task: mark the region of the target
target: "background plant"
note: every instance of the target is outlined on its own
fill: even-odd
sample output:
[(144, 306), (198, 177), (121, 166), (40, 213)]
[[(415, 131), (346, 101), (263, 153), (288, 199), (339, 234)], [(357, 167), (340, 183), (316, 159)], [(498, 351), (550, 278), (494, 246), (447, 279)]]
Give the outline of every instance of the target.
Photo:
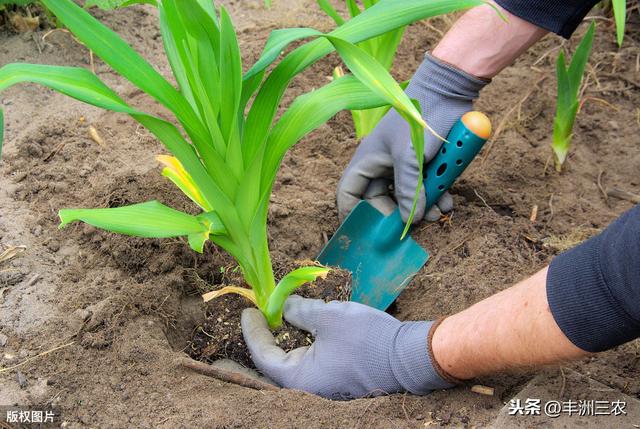
[[(404, 26), (364, 41), (357, 45), (373, 57), (388, 71), (392, 70), (393, 63), (400, 43), (404, 34), (406, 27)], [(352, 110), (351, 112), (358, 140), (371, 133), (379, 122), (389, 110), (389, 106), (384, 106), (379, 108), (364, 110)], [(354, 18), (367, 9), (377, 4), (379, 0), (362, 0), (362, 10), (355, 0), (344, 0), (348, 12), (350, 17)], [(329, 0), (317, 0), (318, 6), (334, 21), (337, 26), (343, 25), (346, 21), (331, 4)], [(334, 79), (343, 75), (342, 69), (338, 67), (334, 71)], [(404, 82), (400, 85), (405, 89), (408, 82)]]
[(575, 120), (580, 106), (580, 99), (579, 94), (584, 73), (591, 51), (596, 24), (592, 22), (587, 32), (579, 44), (571, 60), (568, 68), (566, 64), (565, 53), (561, 52), (558, 57), (556, 66), (557, 80), (557, 92), (556, 115), (554, 121), (553, 139), (552, 146), (556, 170), (561, 171), (571, 145)]
[[(0, 69), (0, 90), (21, 82), (39, 83), (82, 101), (105, 109), (128, 114), (152, 132), (172, 154), (158, 157), (164, 167), (163, 174), (179, 187), (202, 210), (198, 216), (183, 213), (155, 201), (110, 209), (76, 209), (60, 211), (61, 227), (77, 220), (117, 233), (143, 237), (185, 237), (194, 250), (201, 252), (208, 239), (235, 257), (250, 288), (229, 286), (211, 294), (207, 298), (233, 292), (251, 299), (263, 312), (272, 327), (280, 325), (283, 301), (297, 287), (327, 273), (327, 267), (303, 267), (289, 273), (276, 284), (270, 259), (266, 226), (269, 199), (278, 169), (288, 149), (341, 110), (374, 108), (390, 104), (410, 122), (417, 159), (422, 160), (424, 123), (418, 109), (380, 64), (354, 44), (430, 16), (481, 4), (479, 0), (385, 0), (329, 34), (306, 28), (278, 30), (271, 34), (262, 56), (246, 74), (242, 75), (242, 63), (237, 38), (228, 12), (222, 7), (217, 11), (212, 2), (204, 0), (164, 0), (158, 2), (161, 31), (166, 53), (178, 85), (179, 91), (119, 37), (70, 0), (41, 0), (75, 36), (116, 71), (169, 110), (182, 127), (131, 107), (87, 69), (29, 64), (9, 64)], [(290, 81), (311, 64), (336, 49), (353, 75), (340, 78), (319, 89), (299, 97), (276, 119), (282, 97)], [(289, 53), (267, 74), (267, 69), (293, 41), (314, 39)]]
[(621, 47), (624, 39), (625, 28), (626, 24), (627, 12), (628, 9), (627, 4), (627, 0), (605, 0), (601, 2), (602, 8), (606, 11), (613, 11), (614, 18), (616, 27), (616, 36), (618, 45)]

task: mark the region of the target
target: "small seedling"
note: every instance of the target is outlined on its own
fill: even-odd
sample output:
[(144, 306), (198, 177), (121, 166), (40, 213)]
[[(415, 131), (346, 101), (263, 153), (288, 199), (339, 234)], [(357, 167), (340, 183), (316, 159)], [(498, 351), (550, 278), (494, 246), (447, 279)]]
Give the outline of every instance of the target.
[(617, 44), (621, 47), (624, 39), (625, 27), (626, 23), (627, 7), (627, 0), (611, 0), (613, 9), (616, 26)]
[(595, 29), (595, 23), (592, 23), (581, 41), (572, 58), (569, 66), (567, 69), (564, 51), (559, 54), (557, 61), (557, 95), (556, 114), (554, 122), (553, 139), (552, 145), (556, 170), (561, 171), (571, 145), (573, 134), (573, 128), (580, 104), (579, 94), (586, 65), (590, 55)]

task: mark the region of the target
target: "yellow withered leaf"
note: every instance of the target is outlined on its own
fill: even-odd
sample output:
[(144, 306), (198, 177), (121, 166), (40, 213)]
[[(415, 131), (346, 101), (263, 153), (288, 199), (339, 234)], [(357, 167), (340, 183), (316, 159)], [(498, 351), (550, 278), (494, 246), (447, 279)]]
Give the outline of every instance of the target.
[(224, 295), (232, 293), (240, 295), (248, 299), (255, 305), (257, 305), (257, 302), (255, 294), (253, 290), (246, 288), (234, 286), (227, 286), (219, 290), (207, 293), (202, 296), (204, 303)]
[(186, 195), (195, 203), (207, 212), (214, 210), (203, 197), (201, 192), (190, 175), (177, 158), (169, 155), (157, 155), (156, 160), (166, 167), (162, 170), (162, 174), (170, 180)]

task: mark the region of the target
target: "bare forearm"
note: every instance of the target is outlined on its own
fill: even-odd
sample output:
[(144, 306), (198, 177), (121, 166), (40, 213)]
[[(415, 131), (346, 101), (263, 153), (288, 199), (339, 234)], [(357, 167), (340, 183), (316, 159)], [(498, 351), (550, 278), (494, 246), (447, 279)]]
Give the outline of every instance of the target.
[(513, 63), (516, 58), (548, 32), (516, 16), (497, 6), (506, 17), (508, 22), (503, 21), (492, 7), (487, 5), (474, 8), (464, 14), (453, 26), (439, 43), (432, 53), (436, 58), (453, 65), (472, 75), (483, 78), (491, 78), (498, 74), (501, 70)]
[(547, 303), (546, 285), (547, 267), (529, 278), (508, 289), (490, 297), (459, 313), (449, 317), (440, 324), (433, 335), (432, 348), (435, 359), (448, 374), (460, 379), (467, 379), (516, 368), (535, 367), (560, 361), (575, 359), (588, 354), (577, 347), (565, 336), (556, 323)]

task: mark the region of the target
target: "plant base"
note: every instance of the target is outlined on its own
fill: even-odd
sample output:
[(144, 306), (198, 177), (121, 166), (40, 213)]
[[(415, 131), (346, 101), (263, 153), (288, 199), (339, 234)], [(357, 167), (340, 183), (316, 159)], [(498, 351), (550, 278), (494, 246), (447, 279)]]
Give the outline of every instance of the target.
[[(254, 306), (251, 302), (237, 295), (226, 295), (208, 303), (206, 319), (201, 325), (195, 328), (187, 350), (188, 354), (194, 359), (210, 363), (216, 360), (227, 358), (250, 368), (254, 367), (248, 350), (243, 338), (240, 324), (241, 310)], [(321, 299), (326, 301), (337, 300), (347, 300), (350, 295), (351, 276), (349, 272), (333, 268), (326, 279), (320, 279), (312, 284), (302, 286), (296, 293), (302, 296)], [(286, 351), (299, 347), (310, 345), (313, 339), (309, 333), (299, 330), (285, 321), (282, 326), (274, 331), (274, 335), (282, 348)], [(283, 272), (288, 272), (291, 267), (287, 267)]]

